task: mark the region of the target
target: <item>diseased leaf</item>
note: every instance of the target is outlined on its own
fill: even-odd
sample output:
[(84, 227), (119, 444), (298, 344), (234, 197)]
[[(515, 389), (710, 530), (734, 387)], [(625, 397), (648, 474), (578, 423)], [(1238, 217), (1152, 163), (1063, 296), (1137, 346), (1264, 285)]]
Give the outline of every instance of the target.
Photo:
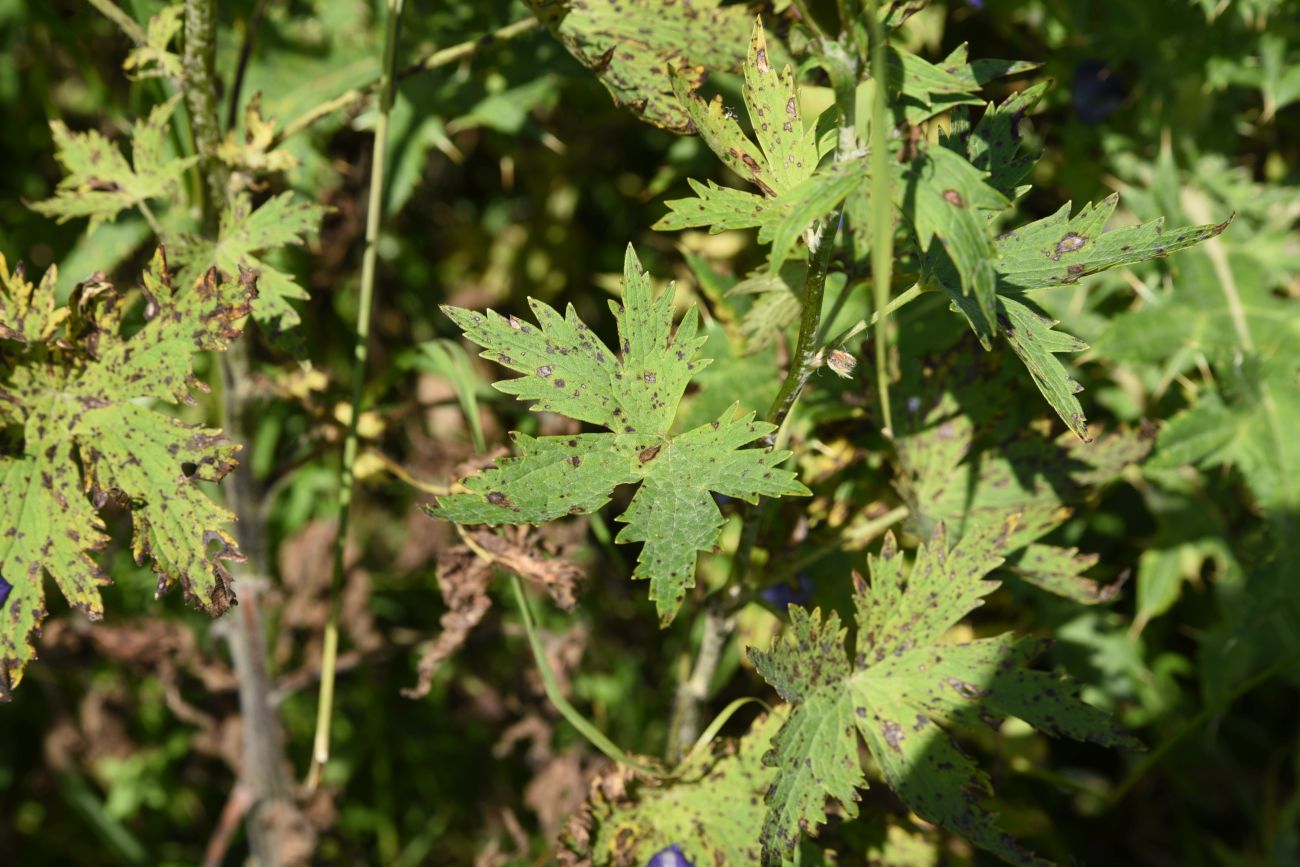
[(1070, 218), (1071, 205), (1067, 203), (1053, 215), (1006, 233), (997, 240), (999, 292), (1010, 293), (1073, 283), (1086, 276), (1121, 266), (1163, 257), (1198, 244), (1223, 232), (1233, 222), (1231, 217), (1218, 224), (1191, 226), (1166, 232), (1163, 218), (1136, 226), (1104, 230), (1118, 203), (1117, 193), (1099, 203), (1086, 205)]
[(618, 105), (625, 105), (646, 122), (678, 132), (690, 131), (690, 119), (675, 98), (669, 78), (669, 68), (687, 77), (692, 90), (700, 85), (704, 72), (736, 72), (743, 61), (742, 48), (748, 38), (752, 19), (744, 6), (722, 6), (718, 0), (693, 0), (689, 3), (659, 0), (526, 0), (529, 7), (574, 57), (597, 76)]
[(292, 328), (300, 322), (299, 316), (288, 301), (309, 299), (308, 294), (287, 274), (267, 264), (258, 257), (266, 251), (303, 242), (307, 236), (315, 232), (325, 211), (321, 205), (299, 199), (291, 192), (284, 192), (254, 208), (247, 194), (235, 195), (222, 217), (217, 241), (192, 237), (183, 239), (176, 249), (175, 259), (185, 267), (185, 275), (194, 275), (207, 263), (213, 263), (222, 271), (235, 274), (245, 267), (258, 273), (258, 295), (253, 304), (253, 314), (259, 323), (280, 329)]
[(1095, 555), (1036, 542), (1063, 524), (1076, 508), (1095, 496), (1097, 489), (1119, 478), (1126, 468), (1142, 460), (1152, 447), (1151, 437), (1128, 431), (1109, 432), (1086, 442), (1069, 432), (1053, 440), (1046, 439), (1020, 414), (1008, 415), (1016, 385), (1009, 368), (1013, 362), (996, 354), (984, 355), (973, 365), (970, 359), (974, 345), (965, 340), (940, 359), (928, 359), (916, 369), (926, 371), (905, 377), (895, 394), (895, 440), (899, 465), (896, 487), (910, 511), (908, 530), (926, 536), (941, 522), (955, 539), (968, 527), (997, 523), (1018, 515), (1016, 527), (1005, 542), (1009, 568), (1021, 578), (1041, 588), (1087, 605), (1112, 599), (1117, 587), (1102, 588), (1082, 574), (1098, 562)]
[(151, 17), (147, 25), (145, 43), (136, 47), (127, 55), (122, 67), (128, 78), (135, 80), (162, 77), (180, 81), (182, 76), (181, 57), (167, 49), (183, 28), (184, 5), (178, 3), (163, 8)]
[(748, 733), (738, 741), (715, 741), (709, 748), (691, 756), (666, 782), (642, 779), (625, 769), (610, 770), (592, 785), (592, 795), (572, 822), (562, 843), (594, 865), (648, 864), (654, 854), (675, 844), (681, 856), (697, 865), (758, 863), (760, 856), (758, 837), (764, 814), (762, 799), (776, 772), (762, 762), (772, 737), (785, 719), (785, 710), (780, 708), (755, 720)]
[(950, 550), (941, 524), (921, 550), (906, 577), (901, 555), (890, 533), (879, 556), (869, 558), (870, 584), (855, 575), (856, 646), (850, 655), (838, 616), (790, 606), (791, 625), (769, 651), (748, 650), (757, 671), (793, 706), (766, 760), (777, 768), (777, 778), (767, 796), (767, 812), (761, 837), (764, 864), (776, 864), (793, 853), (802, 833), (811, 833), (826, 820), (825, 798), (835, 799), (849, 818), (857, 814), (858, 791), (867, 785), (858, 757), (858, 737), (864, 740), (887, 783), (911, 810), (927, 821), (938, 823), (1016, 865), (1047, 864), (1011, 839), (978, 804), (980, 796), (992, 793), (988, 777), (951, 741), (950, 732), (1014, 716), (1049, 734), (1114, 746), (1134, 746), (1137, 742), (1114, 727), (1104, 713), (1078, 700), (1078, 686), (1049, 673), (1026, 668), (1043, 643), (1005, 635), (962, 643), (944, 643), (941, 637), (999, 585), (983, 577), (999, 565), (1017, 520), (978, 525)]
[(815, 124), (804, 125), (793, 72), (788, 65), (778, 72), (777, 59), (772, 56), (760, 21), (754, 24), (744, 71), (745, 82), (742, 91), (748, 115), (755, 132), (757, 144), (750, 141), (735, 118), (726, 110), (719, 97), (707, 104), (694, 91), (698, 84), (678, 75), (673, 76), (673, 85), (677, 98), (691, 119), (694, 129), (729, 168), (758, 187), (768, 197), (776, 197), (791, 190), (813, 175), (819, 160)]
[(521, 453), (464, 482), (468, 492), (441, 496), (429, 514), (460, 523), (539, 523), (570, 514), (586, 514), (604, 505), (617, 485), (643, 483), (621, 520), (625, 525), (616, 542), (645, 541), (633, 578), (647, 578), (663, 626), (671, 622), (693, 582), (697, 553), (716, 545), (723, 521), (712, 492), (756, 503), (758, 497), (808, 494), (792, 472), (778, 468), (790, 452), (742, 448), (775, 430), (750, 414), (738, 417), (734, 406), (717, 420), (673, 437), (668, 434), (689, 379), (708, 362), (694, 358), (705, 338), (697, 336), (698, 318), (692, 308), (673, 332), (671, 290), (656, 298), (650, 280), (629, 246), (625, 261), (623, 305), (610, 302), (618, 325), (620, 353), (612, 352), (578, 317), (571, 305), (564, 317), (543, 302), (530, 299), (539, 327), (489, 311), (485, 314), (452, 307), (442, 308), (491, 359), (525, 375), (494, 384), (497, 389), (534, 403), (533, 409), (551, 411), (607, 428), (610, 432), (546, 437), (514, 436)]
[(0, 608), (0, 691), (6, 699), (32, 656), (30, 637), (45, 615), (43, 577), (52, 576), (71, 605), (96, 618), (103, 614), (98, 587), (108, 581), (89, 555), (108, 539), (96, 509), (112, 499), (130, 510), (134, 533), (132, 549), (138, 561), (149, 559), (158, 575), (159, 594), (179, 583), (187, 597), (215, 617), (234, 602), (229, 576), (221, 561), (239, 559), (233, 540), (222, 527), (234, 517), (203, 495), (195, 481), (219, 481), (234, 465), (238, 446), (227, 443), (218, 431), (189, 426), (147, 407), (147, 401), (192, 402), (192, 358), (197, 351), (224, 349), (239, 333), (236, 323), (247, 314), (255, 290), (251, 273), (229, 281), (212, 269), (192, 289), (174, 292), (161, 249), (143, 278), (146, 324), (128, 337), (121, 332), (121, 296), (106, 283), (82, 284), (60, 316), (52, 306), (55, 279), (50, 274), (36, 288), (1, 267), (4, 327), (0, 333), (25, 338), (16, 348), (0, 343), (5, 373), (0, 381), (0, 401), (5, 418), (23, 429), (22, 451), (0, 457), (0, 523), (10, 529), (0, 536), (0, 577), (13, 588)]
[(122, 210), (140, 205), (151, 199), (166, 197), (182, 174), (192, 166), (197, 158), (170, 158), (166, 156), (164, 144), (170, 119), (179, 97), (175, 97), (153, 108), (147, 118), (135, 122), (131, 132), (132, 154), (130, 164), (116, 145), (95, 130), (75, 134), (60, 121), (51, 121), (51, 129), (56, 147), (56, 158), (63, 167), (65, 176), (58, 185), (54, 197), (32, 205), (33, 210), (62, 222), (88, 216), (91, 232), (101, 223), (114, 219)]

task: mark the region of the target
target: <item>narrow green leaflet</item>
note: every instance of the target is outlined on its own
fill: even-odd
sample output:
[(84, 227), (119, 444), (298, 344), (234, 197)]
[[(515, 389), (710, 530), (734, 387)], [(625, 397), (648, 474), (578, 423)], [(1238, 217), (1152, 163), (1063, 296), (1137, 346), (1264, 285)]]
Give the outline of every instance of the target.
[(1104, 230), (1118, 203), (1117, 194), (1100, 203), (1086, 205), (1071, 219), (1069, 203), (1053, 215), (1002, 235), (995, 241), (996, 259), (991, 261), (996, 272), (997, 294), (995, 316), (966, 297), (966, 284), (959, 280), (951, 265), (935, 269), (936, 278), (985, 345), (996, 331), (1003, 333), (1032, 376), (1037, 387), (1067, 426), (1082, 438), (1087, 439), (1087, 425), (1082, 406), (1075, 395), (1080, 389), (1056, 355), (1083, 351), (1088, 345), (1065, 333), (1053, 330), (1057, 323), (1026, 303), (1028, 291), (1073, 283), (1086, 276), (1114, 268), (1162, 257), (1195, 245), (1223, 233), (1232, 220), (1166, 232), (1161, 218), (1138, 226)]
[(604, 505), (617, 485), (643, 483), (620, 520), (626, 524), (616, 542), (645, 541), (633, 578), (647, 578), (663, 626), (671, 622), (694, 581), (696, 554), (716, 545), (723, 521), (712, 492), (756, 503), (758, 496), (808, 495), (791, 471), (779, 469), (790, 453), (743, 447), (772, 433), (774, 427), (731, 409), (717, 420), (675, 436), (668, 434), (689, 379), (708, 363), (695, 357), (705, 338), (697, 337), (698, 319), (692, 308), (673, 332), (671, 290), (656, 298), (650, 281), (630, 247), (625, 260), (623, 305), (610, 302), (618, 325), (619, 352), (611, 351), (577, 316), (571, 305), (564, 316), (542, 302), (529, 299), (539, 325), (530, 325), (515, 318), (448, 307), (443, 308), (472, 341), (485, 348), (484, 356), (524, 375), (494, 386), (545, 410), (604, 427), (610, 432), (535, 438), (515, 435), (521, 454), (463, 482), (468, 492), (441, 496), (429, 514), (459, 523), (541, 523), (569, 514), (587, 514)]
[(739, 865), (759, 863), (758, 836), (764, 817), (763, 797), (775, 777), (775, 770), (761, 761), (786, 714), (783, 708), (759, 718), (739, 741), (719, 741), (689, 759), (667, 781), (643, 780), (619, 768), (609, 773), (621, 776), (613, 785), (602, 785), (603, 779), (593, 786), (593, 794), (577, 816), (563, 842), (576, 855), (591, 859), (587, 862), (596, 865), (648, 864), (660, 850), (676, 844), (687, 860), (696, 865)]
[(3, 325), (0, 329), (0, 370), (0, 418), (23, 429), (22, 451), (0, 455), (0, 523), (9, 529), (0, 536), (0, 695), (7, 699), (34, 653), (30, 640), (46, 614), (43, 579), (49, 573), (70, 603), (95, 619), (103, 614), (98, 587), (108, 581), (89, 555), (109, 539), (96, 509), (113, 500), (131, 511), (134, 556), (152, 561), (160, 594), (179, 582), (187, 598), (215, 617), (234, 602), (229, 576), (221, 561), (239, 559), (233, 539), (223, 529), (234, 517), (205, 496), (195, 481), (218, 481), (234, 466), (237, 449), (217, 431), (186, 425), (149, 407), (149, 401), (191, 401), (193, 355), (202, 350), (222, 350), (240, 333), (237, 324), (246, 315), (255, 290), (252, 275), (222, 280), (213, 268), (192, 289), (173, 291), (161, 249), (143, 278), (146, 324), (128, 338), (121, 333), (122, 297), (105, 283), (82, 284), (65, 309), (53, 307), (54, 277), (50, 274), (35, 287), (0, 266)]
[(982, 104), (982, 100), (975, 95), (985, 84), (996, 78), (1034, 70), (1040, 65), (1035, 63), (985, 59), (969, 62), (967, 44), (961, 44), (940, 64), (934, 64), (904, 49), (889, 46), (888, 88), (896, 97), (893, 103), (897, 120), (916, 125), (957, 106)]
[(151, 17), (147, 26), (145, 43), (134, 48), (127, 56), (123, 64), (123, 69), (129, 79), (138, 80), (150, 78), (169, 78), (180, 82), (182, 75), (181, 57), (167, 48), (180, 33), (183, 27), (184, 5), (178, 3), (163, 8)]
[(950, 550), (940, 524), (908, 573), (891, 533), (878, 556), (869, 558), (870, 585), (855, 574), (856, 646), (848, 650), (838, 614), (790, 606), (791, 626), (769, 651), (749, 650), (757, 671), (793, 706), (766, 759), (778, 772), (769, 794), (761, 840), (765, 865), (792, 855), (802, 833), (813, 833), (826, 819), (825, 798), (835, 799), (850, 818), (857, 813), (858, 790), (868, 785), (859, 761), (859, 738), (866, 743), (886, 782), (916, 815), (955, 832), (1015, 865), (1047, 864), (1010, 838), (978, 802), (992, 791), (988, 777), (951, 741), (950, 732), (1017, 716), (1045, 733), (1112, 746), (1137, 746), (1100, 711), (1078, 700), (1079, 687), (1050, 673), (1029, 669), (1026, 664), (1042, 649), (1042, 642), (1005, 635), (961, 643), (946, 643), (941, 638), (999, 585), (983, 578), (1001, 563), (1015, 520), (974, 527)]
[[(959, 287), (961, 298), (971, 297), (987, 322), (993, 319), (996, 302), (996, 274), (998, 252), (995, 248), (989, 224), (990, 217), (1008, 207), (1010, 200), (988, 183), (988, 175), (947, 147), (932, 148), (907, 166), (901, 184), (895, 187), (895, 199), (914, 224), (918, 245), (929, 252), (931, 260), (942, 260), (951, 266), (945, 270)], [(990, 344), (991, 330), (977, 328), (976, 333), (987, 348)], [(931, 246), (936, 235), (941, 239), (941, 245)]]
[(1223, 232), (1233, 222), (1231, 217), (1221, 223), (1188, 227), (1166, 231), (1163, 218), (1134, 226), (1105, 230), (1118, 204), (1118, 194), (1113, 194), (1099, 203), (1085, 205), (1071, 218), (1069, 202), (1051, 216), (1004, 234), (997, 240), (999, 292), (1010, 293), (1073, 283), (1084, 277), (1117, 267), (1163, 257), (1198, 244)]
[(300, 322), (299, 315), (288, 302), (292, 299), (302, 300), (310, 297), (289, 275), (276, 269), (257, 257), (265, 251), (302, 243), (305, 237), (315, 232), (325, 211), (322, 206), (297, 198), (293, 192), (284, 192), (254, 208), (247, 194), (237, 194), (221, 218), (218, 240), (214, 243), (202, 238), (185, 238), (177, 245), (175, 259), (186, 267), (186, 274), (192, 276), (205, 265), (214, 263), (222, 272), (237, 273), (243, 268), (257, 271), (259, 294), (253, 304), (253, 314), (259, 323), (281, 329), (292, 328)]
[(697, 85), (678, 73), (672, 76), (673, 91), (690, 118), (692, 126), (729, 169), (759, 188), (763, 195), (690, 182), (698, 197), (668, 201), (669, 213), (654, 226), (661, 231), (707, 226), (712, 233), (739, 228), (760, 227), (760, 244), (775, 240), (771, 269), (777, 272), (806, 228), (828, 213), (863, 181), (863, 168), (844, 166), (834, 171), (816, 172), (820, 156), (815, 125), (805, 125), (793, 73), (788, 65), (778, 72), (760, 22), (754, 23), (748, 57), (744, 67), (743, 98), (757, 141), (750, 141), (731, 112), (723, 106), (720, 96), (707, 104), (693, 89)]
[(147, 118), (135, 122), (131, 135), (131, 159), (129, 163), (117, 146), (95, 130), (75, 134), (60, 121), (51, 121), (51, 128), (56, 147), (56, 158), (63, 167), (65, 175), (52, 198), (31, 205), (38, 213), (57, 218), (60, 223), (80, 217), (89, 217), (91, 232), (101, 223), (114, 219), (122, 210), (143, 205), (150, 199), (167, 197), (182, 174), (194, 164), (196, 158), (170, 158), (165, 147), (169, 122), (179, 96), (153, 108)]
[(751, 17), (743, 5), (722, 6), (719, 0), (693, 0), (689, 3), (663, 0), (525, 0), (530, 8), (574, 57), (597, 76), (618, 105), (625, 105), (641, 118), (658, 126), (681, 132), (689, 131), (691, 121), (675, 98), (669, 78), (670, 68), (689, 78), (691, 88), (699, 87), (705, 70), (716, 72), (736, 72), (744, 59), (740, 49), (749, 34)]

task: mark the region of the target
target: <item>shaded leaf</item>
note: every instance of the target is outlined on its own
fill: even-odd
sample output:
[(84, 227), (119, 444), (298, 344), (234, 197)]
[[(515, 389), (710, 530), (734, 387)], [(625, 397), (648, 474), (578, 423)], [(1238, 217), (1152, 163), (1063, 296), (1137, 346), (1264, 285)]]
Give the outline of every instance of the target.
[(615, 769), (598, 778), (592, 785), (592, 795), (571, 823), (563, 842), (577, 855), (587, 856), (594, 865), (646, 864), (661, 850), (676, 846), (678, 857), (697, 865), (757, 863), (760, 856), (758, 836), (764, 816), (762, 799), (776, 772), (761, 761), (773, 736), (785, 719), (784, 708), (758, 718), (740, 741), (718, 741), (691, 757), (667, 781), (643, 780), (627, 770)]
[(791, 626), (769, 651), (749, 650), (756, 669), (793, 707), (766, 760), (777, 767), (777, 778), (768, 794), (762, 841), (764, 863), (774, 864), (793, 853), (802, 833), (812, 833), (826, 818), (825, 799), (837, 800), (846, 816), (856, 816), (857, 791), (867, 785), (858, 756), (858, 737), (865, 742), (888, 784), (910, 809), (927, 821), (938, 823), (1016, 865), (1046, 865), (1003, 832), (978, 800), (992, 791), (987, 775), (951, 741), (950, 732), (1015, 716), (1049, 734), (1114, 746), (1133, 746), (1137, 743), (1114, 727), (1102, 712), (1078, 700), (1078, 685), (1025, 666), (1041, 648), (1040, 641), (1015, 639), (1009, 634), (957, 644), (945, 643), (940, 638), (999, 585), (983, 577), (999, 565), (1015, 520), (975, 527), (950, 551), (941, 524), (907, 573), (892, 534), (888, 535), (879, 556), (869, 558), (870, 584), (855, 575), (856, 647), (850, 656), (838, 616), (790, 606)]

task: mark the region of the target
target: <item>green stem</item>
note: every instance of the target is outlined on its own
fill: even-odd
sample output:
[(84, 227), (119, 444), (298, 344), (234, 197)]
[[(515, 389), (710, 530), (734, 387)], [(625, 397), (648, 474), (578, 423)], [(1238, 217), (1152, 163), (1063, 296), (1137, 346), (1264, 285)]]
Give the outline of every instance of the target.
[(217, 90), (214, 72), (216, 31), (215, 24), (215, 0), (186, 0), (184, 11), (184, 41), (182, 64), (185, 99), (205, 188), (201, 208), (204, 234), (214, 236), (228, 195), (229, 183), (228, 169), (215, 156), (221, 138), (216, 99)]
[(765, 420), (779, 428), (784, 421), (816, 367), (817, 354), (816, 337), (820, 327), (822, 303), (830, 256), (838, 229), (841, 211), (837, 209), (830, 216), (824, 225), (821, 239), (810, 257), (808, 272), (804, 282), (800, 328), (790, 368)]
[[(480, 49), (516, 38), (537, 28), (539, 21), (534, 17), (514, 22), (486, 35), (436, 51), (407, 67), (395, 76), (397, 80), (454, 63), (477, 53)], [(360, 87), (351, 89), (325, 102), (311, 108), (287, 124), (274, 140), (276, 145), (299, 133), (335, 112), (361, 104), (381, 89), (385, 79), (382, 73), (380, 78)]]
[[(247, 787), (253, 800), (245, 816), (253, 861), (265, 867), (281, 864), (280, 834), (275, 819), (288, 802), (289, 784), (283, 772), (283, 749), (278, 717), (270, 702), (270, 684), (263, 637), (260, 597), (269, 577), (269, 561), (259, 502), (260, 492), (247, 461), (239, 462), (225, 485), (228, 506), (237, 517), (236, 533), (245, 561), (235, 573), (236, 594), (241, 604), (223, 624), (238, 682), (242, 729), (241, 784)], [(220, 140), (216, 103), (217, 87), (213, 71), (215, 51), (215, 0), (187, 0), (184, 10), (183, 85), (191, 132), (199, 155), (201, 221), (205, 236), (216, 242), (220, 215), (228, 194), (229, 177), (226, 168), (212, 156)], [(247, 340), (239, 340), (221, 355), (223, 428), (238, 440), (249, 441), (252, 437), (250, 380), (251, 362)]]
[(371, 319), (374, 297), (378, 243), (383, 211), (389, 115), (394, 101), (394, 68), (403, 0), (388, 0), (379, 111), (374, 134), (365, 237), (354, 351), (351, 412), (340, 467), (337, 529), (330, 593), (330, 608), (324, 634), (318, 707), (312, 761), (306, 782), (309, 791), (315, 789), (330, 752), (330, 733), (338, 644), (339, 619), (346, 550), (354, 485), (354, 467), (358, 445), (358, 422), (362, 413)]
[[(763, 506), (746, 506), (741, 510), (742, 532), (724, 591), (710, 598), (703, 613), (704, 628), (695, 664), (688, 679), (679, 684), (675, 696), (668, 748), (669, 758), (676, 758), (683, 746), (694, 740), (699, 718), (699, 705), (705, 700), (727, 638), (734, 627), (734, 614), (746, 599), (740, 588), (747, 574), (764, 516)], [(838, 231), (841, 211), (835, 210), (823, 225), (819, 241), (811, 253), (808, 273), (805, 279), (800, 328), (789, 370), (765, 419), (780, 429), (818, 363), (817, 340), (830, 257)], [(776, 438), (776, 432), (765, 439), (770, 448)]]
[(1133, 787), (1153, 769), (1175, 745), (1187, 736), (1204, 725), (1215, 715), (1224, 711), (1233, 703), (1246, 694), (1300, 661), (1300, 651), (1277, 660), (1272, 664), (1248, 678), (1235, 689), (1187, 720), (1173, 735), (1147, 754), (1122, 783), (1113, 790), (1104, 805), (1103, 811), (1112, 809), (1122, 801)]
[(874, 284), (875, 309), (881, 312), (875, 323), (875, 354), (877, 385), (885, 431), (892, 435), (892, 412), (889, 391), (889, 333), (887, 320), (893, 261), (893, 209), (890, 190), (891, 178), (888, 144), (889, 115), (885, 45), (883, 26), (879, 19), (876, 0), (868, 0), (867, 9), (870, 20), (870, 53), (873, 87), (870, 139), (870, 161), (871, 167), (870, 190), (871, 220), (873, 237), (870, 252)]
[(826, 34), (813, 16), (809, 10), (806, 0), (793, 0), (793, 4), (799, 14), (801, 19), (817, 38), (822, 40), (826, 40)]
[(110, 0), (87, 0), (88, 3), (119, 27), (136, 45), (142, 45), (146, 43), (147, 37), (143, 28), (123, 10)]
[(518, 575), (511, 573), (511, 584), (514, 596), (522, 618), (529, 644), (539, 671), (547, 697), (566, 720), (595, 747), (612, 760), (654, 778), (661, 778), (665, 776), (662, 770), (632, 759), (569, 703), (561, 691), (548, 662), (535, 627), (521, 580)]
[(861, 320), (824, 344), (823, 351), (840, 348), (868, 327), (876, 324), (918, 298), (926, 291), (921, 283), (917, 283), (892, 299), (882, 308), (875, 310), (869, 320)]

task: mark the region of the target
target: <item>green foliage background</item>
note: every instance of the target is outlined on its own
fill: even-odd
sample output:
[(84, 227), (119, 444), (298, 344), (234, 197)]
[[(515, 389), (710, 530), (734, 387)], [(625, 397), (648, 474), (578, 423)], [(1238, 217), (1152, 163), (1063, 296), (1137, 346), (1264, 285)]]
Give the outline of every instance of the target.
[[(972, 56), (1035, 60), (1054, 83), (1022, 132), (1043, 154), (1020, 212), (1027, 222), (1120, 191), (1125, 224), (1167, 216), (1171, 226), (1237, 220), (1216, 244), (1061, 287), (1039, 301), (1092, 349), (1071, 364), (1090, 421), (1112, 431), (1161, 423), (1154, 458), (1083, 503), (1047, 539), (1099, 555), (1090, 577), (1125, 584), (1113, 601), (1087, 608), (1012, 580), (979, 611), (972, 628), (982, 637), (1013, 629), (1056, 638), (1048, 662), (1070, 671), (1090, 702), (1116, 714), (1159, 758), (1128, 790), (1116, 789), (1145, 758), (1004, 727), (975, 746), (1003, 757), (993, 769), (1002, 825), (1054, 861), (1102, 864), (1300, 865), (1300, 629), (1300, 413), (1295, 413), (1300, 332), (1300, 7), (1284, 0), (988, 1), (931, 5), (908, 23), (903, 44), (934, 61), (969, 41)], [(548, 863), (567, 807), (581, 803), (598, 757), (546, 702), (504, 583), (493, 587), (494, 607), (417, 701), (400, 693), (415, 682), (418, 653), (445, 611), (433, 578), (436, 558), (457, 542), (453, 530), (418, 513), (429, 499), (386, 470), (381, 454), (417, 478), (445, 484), (474, 450), (446, 365), (420, 345), (459, 335), (438, 304), (526, 313), (530, 295), (610, 331), (607, 303), (631, 241), (654, 277), (677, 276), (682, 294), (723, 308), (722, 291), (765, 264), (751, 233), (681, 235), (650, 231), (693, 177), (733, 185), (703, 142), (654, 128), (616, 106), (589, 72), (540, 28), (454, 64), (403, 79), (394, 109), (368, 401), (377, 411), (366, 436), (343, 628), (349, 663), (340, 675), (333, 760), (307, 812), (320, 833), (312, 864)], [(119, 540), (99, 556), (115, 583), (104, 589), (106, 619), (92, 628), (56, 600), (20, 694), (0, 711), (0, 862), (24, 864), (197, 864), (233, 786), (239, 703), (219, 629), (174, 594), (153, 602), (154, 577)], [(257, 433), (240, 455), (274, 493), (267, 519), (278, 570), (271, 643), (289, 757), (299, 777), (311, 750), (318, 648), (329, 546), (361, 249), (373, 108), (333, 114), (288, 144), (299, 164), (274, 183), (330, 208), (317, 239), (270, 262), (311, 293), (296, 331), (258, 330)], [(84, 3), (0, 0), (0, 249), (35, 276), (57, 263), (62, 296), (96, 269), (130, 280), (150, 259), (149, 227), (133, 216), (86, 232), (84, 220), (59, 224), (27, 206), (52, 196), (61, 177), (49, 121), (119, 139), (165, 95), (158, 80), (127, 81), (119, 69), (130, 43)], [(572, 701), (625, 750), (659, 754), (667, 741), (674, 686), (692, 655), (691, 614), (661, 633), (625, 552), (584, 531), (569, 548), (591, 576), (573, 613), (535, 604)], [(382, 6), (358, 0), (267, 2), (249, 56), (244, 93), (261, 92), (263, 114), (283, 123), (378, 74)], [(772, 562), (815, 589), (808, 603), (849, 611), (849, 569), (864, 567), (862, 551), (815, 546), (855, 526), (847, 513), (892, 505), (873, 475), (876, 419), (844, 410), (869, 391), (862, 372), (847, 384), (820, 373), (809, 400), (837, 434), (799, 469), (812, 490), (810, 540)], [(679, 430), (717, 417), (746, 382), (742, 403), (760, 411), (776, 392), (774, 347), (739, 358), (717, 333), (701, 354), (717, 358)], [(522, 3), (407, 3), (402, 58), (475, 38), (528, 14)], [(768, 645), (778, 622), (775, 606), (748, 609), (725, 652), (710, 709), (764, 690), (742, 647)], [(882, 785), (865, 792), (860, 823), (831, 822), (821, 839), (854, 864), (892, 834), (880, 818), (906, 812)], [(505, 430), (555, 434), (554, 422), (487, 388), (495, 372), (476, 360), (469, 367), (489, 443), (506, 443)], [(1020, 371), (993, 433), (972, 448), (993, 454), (1029, 426), (1048, 438), (1058, 431)], [(918, 302), (926, 316), (900, 317), (901, 342), (917, 357), (958, 341), (963, 321)], [(230, 82), (256, 2), (222, 3), (218, 74)], [(719, 584), (730, 565), (724, 553), (700, 560), (700, 584)], [(944, 863), (992, 863), (991, 857), (947, 841)], [(182, 412), (189, 423), (210, 422), (216, 396)], [(163, 4), (131, 0), (120, 5), (142, 23)], [(1262, 418), (1270, 395), (1282, 411), (1279, 441)], [(1227, 310), (1219, 287), (1231, 278), (1246, 312)], [(724, 102), (740, 107), (739, 79), (720, 79)], [(742, 711), (723, 733), (741, 736), (753, 712)], [(200, 357), (198, 377), (219, 386), (216, 367)], [(1264, 669), (1271, 677), (1243, 695), (1239, 687)], [(723, 528), (723, 551), (735, 549), (736, 523)], [(777, 519), (792, 522), (806, 503), (796, 500)], [(224, 863), (242, 863), (238, 838)], [(830, 21), (835, 3), (810, 4)]]

